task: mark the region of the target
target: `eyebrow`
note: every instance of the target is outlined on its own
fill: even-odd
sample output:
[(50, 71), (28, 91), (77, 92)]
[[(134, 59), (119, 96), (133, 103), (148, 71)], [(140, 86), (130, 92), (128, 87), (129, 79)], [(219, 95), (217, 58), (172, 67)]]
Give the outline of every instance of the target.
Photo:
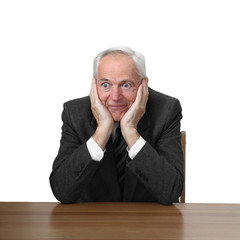
[[(133, 80), (129, 79), (126, 79), (119, 81), (123, 83), (128, 82), (136, 82)], [(111, 80), (104, 78), (103, 78), (98, 81), (102, 82), (106, 82), (104, 81), (110, 82)]]
[(104, 82), (102, 81), (111, 81), (109, 79), (103, 78), (98, 81)]

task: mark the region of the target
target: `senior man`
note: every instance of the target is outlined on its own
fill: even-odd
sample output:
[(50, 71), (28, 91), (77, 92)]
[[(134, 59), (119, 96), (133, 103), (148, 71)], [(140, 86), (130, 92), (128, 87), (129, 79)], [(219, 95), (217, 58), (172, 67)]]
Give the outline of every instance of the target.
[(178, 201), (183, 188), (184, 178), (184, 164), (181, 143), (180, 123), (182, 116), (180, 103), (177, 99), (158, 92), (148, 87), (148, 81), (145, 68), (145, 59), (143, 55), (127, 47), (114, 47), (106, 50), (97, 55), (94, 61), (94, 70), (90, 96), (72, 100), (64, 104), (64, 109), (62, 115), (63, 124), (59, 152), (54, 162), (50, 180), (52, 190), (56, 198), (63, 203), (102, 201), (129, 202), (158, 202), (162, 204), (170, 204)]

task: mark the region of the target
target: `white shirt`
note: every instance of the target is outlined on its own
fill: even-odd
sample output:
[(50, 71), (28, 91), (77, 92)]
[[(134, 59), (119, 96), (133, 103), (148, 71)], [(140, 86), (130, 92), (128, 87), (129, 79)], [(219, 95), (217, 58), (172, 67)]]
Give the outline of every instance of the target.
[[(103, 151), (100, 146), (96, 143), (94, 139), (91, 137), (87, 142), (87, 147), (90, 154), (93, 160), (98, 161), (99, 161), (103, 158), (105, 150)], [(145, 145), (146, 141), (140, 136), (139, 138), (131, 148), (130, 150), (127, 146), (127, 149), (130, 159), (133, 159), (138, 153), (142, 148)]]

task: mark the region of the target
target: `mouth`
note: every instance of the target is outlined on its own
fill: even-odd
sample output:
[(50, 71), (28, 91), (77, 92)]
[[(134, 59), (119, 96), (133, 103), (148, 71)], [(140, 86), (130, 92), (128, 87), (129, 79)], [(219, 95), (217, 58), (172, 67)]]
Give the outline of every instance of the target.
[(116, 111), (122, 110), (126, 108), (127, 106), (128, 105), (123, 105), (120, 104), (116, 105), (110, 105), (108, 106), (109, 110)]

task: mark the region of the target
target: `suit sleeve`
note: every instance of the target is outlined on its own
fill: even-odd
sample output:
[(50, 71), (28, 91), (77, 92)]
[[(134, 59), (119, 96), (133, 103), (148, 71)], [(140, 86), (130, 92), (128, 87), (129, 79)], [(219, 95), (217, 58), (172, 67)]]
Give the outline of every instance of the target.
[(85, 141), (80, 139), (79, 138), (72, 125), (68, 109), (66, 104), (64, 104), (64, 109), (62, 115), (63, 124), (62, 129), (62, 136), (60, 142), (60, 147), (57, 156), (54, 161), (52, 171), (50, 177), (50, 183), (53, 193), (58, 200), (63, 203), (71, 203), (79, 201), (79, 196), (81, 199), (81, 194), (98, 167), (98, 162), (92, 160), (90, 155)]
[[(174, 99), (168, 111), (162, 132), (158, 134), (154, 141), (147, 142), (133, 160), (129, 163), (128, 168), (132, 171), (159, 203), (164, 204), (170, 204), (177, 201), (181, 194), (183, 188), (184, 178), (184, 162), (181, 144), (180, 121), (182, 117), (181, 106), (178, 100)], [(157, 123), (155, 123), (156, 127)]]

